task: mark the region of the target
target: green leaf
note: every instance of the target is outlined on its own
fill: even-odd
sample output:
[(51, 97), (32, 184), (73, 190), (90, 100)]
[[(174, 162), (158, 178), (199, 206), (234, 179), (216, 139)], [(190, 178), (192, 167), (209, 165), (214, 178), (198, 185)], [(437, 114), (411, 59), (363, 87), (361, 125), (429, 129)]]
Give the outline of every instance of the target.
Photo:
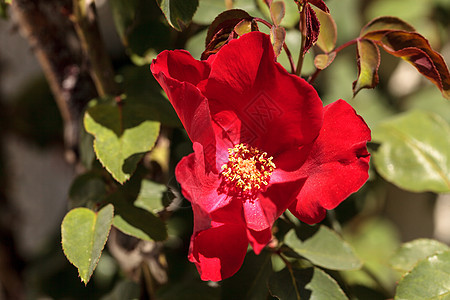
[(434, 255), (422, 260), (407, 274), (401, 279), (396, 291), (395, 300), (407, 300), (446, 299), (450, 299), (450, 250), (442, 253)]
[(126, 48), (126, 54), (129, 55), (133, 63), (140, 65), (144, 63), (148, 64), (151, 63), (151, 57), (153, 53), (157, 53), (171, 47), (172, 42), (171, 34), (172, 28), (167, 25), (161, 14), (161, 10), (156, 1), (140, 0), (113, 0), (109, 2), (116, 30), (123, 44)]
[[(448, 123), (450, 123), (450, 106), (448, 102), (444, 99), (442, 97), (441, 93), (436, 90), (433, 86), (429, 85), (423, 87), (406, 97), (404, 101), (404, 106), (405, 110), (413, 110), (413, 109), (426, 111), (438, 114)], [(426, 99), (426, 101), (422, 100)]]
[(435, 240), (427, 239), (419, 239), (406, 243), (404, 243), (391, 259), (390, 262), (391, 266), (396, 269), (405, 272), (410, 271), (419, 261), (424, 259), (429, 256), (434, 255), (438, 252), (449, 251), (450, 247), (442, 243)]
[[(354, 248), (356, 253), (364, 262), (364, 269), (352, 271), (344, 271), (340, 273), (348, 284), (369, 287), (369, 288), (378, 289), (382, 286), (386, 290), (393, 290), (395, 284), (401, 276), (391, 268), (388, 260), (400, 246), (398, 229), (394, 224), (383, 218), (376, 219), (366, 219), (359, 223), (357, 229), (353, 226), (348, 226), (344, 232), (345, 240)], [(366, 202), (371, 200), (366, 198)]]
[(95, 137), (94, 147), (97, 157), (103, 165), (119, 183), (123, 183), (130, 178), (131, 174), (135, 171), (137, 164), (146, 152), (150, 151), (153, 147), (159, 134), (160, 123), (149, 120), (152, 112), (148, 107), (122, 101), (122, 105), (98, 104), (90, 108), (85, 112), (84, 124), (87, 131)]
[(92, 169), (94, 160), (95, 160), (96, 155), (93, 146), (94, 141), (94, 137), (86, 131), (86, 130), (83, 125), (80, 129), (79, 145), (78, 147), (79, 151), (80, 161), (84, 167), (88, 170)]
[(186, 27), (188, 23), (190, 23), (194, 14), (196, 11), (199, 4), (199, 0), (156, 0), (167, 20), (170, 25), (177, 30), (180, 31)]
[(346, 242), (334, 232), (325, 226), (320, 226), (319, 230), (310, 238), (303, 242), (298, 239), (294, 231), (290, 231), (285, 238), (285, 243), (301, 256), (306, 258), (314, 264), (328, 269), (337, 270), (352, 270), (360, 268), (362, 264), (348, 243)]
[(116, 29), (124, 45), (128, 46), (128, 39), (127, 37), (130, 30), (135, 21), (136, 12), (138, 8), (138, 0), (111, 0), (109, 3), (111, 7), (113, 17)]
[(252, 252), (248, 253), (245, 258), (243, 265), (237, 273), (230, 278), (223, 281), (222, 284), (222, 299), (238, 299), (253, 300), (266, 299), (269, 293), (267, 289), (267, 285), (270, 275), (272, 274), (271, 253), (267, 251), (264, 251), (258, 255), (256, 255)]
[(378, 47), (374, 43), (373, 41), (363, 39), (357, 41), (357, 52), (358, 76), (357, 80), (353, 82), (353, 95), (355, 96), (361, 89), (366, 88), (373, 88), (377, 85), (379, 81), (378, 74), (378, 70), (380, 63), (380, 55)]
[(127, 101), (144, 106), (143, 109), (149, 113), (145, 115), (147, 119), (161, 122), (161, 124), (173, 127), (182, 127), (181, 123), (173, 107), (165, 96), (163, 96), (164, 93), (150, 71), (148, 65), (138, 67), (128, 66), (120, 70), (121, 75), (123, 76), (123, 82), (122, 87), (127, 96)]
[(112, 222), (114, 209), (112, 205), (107, 205), (97, 212), (91, 210), (86, 208), (77, 208), (68, 212), (64, 218), (61, 226), (62, 246), (67, 259), (77, 268), (82, 281), (87, 284), (97, 264), (108, 237)]
[(335, 48), (337, 39), (337, 30), (335, 22), (329, 13), (327, 13), (316, 7), (312, 7), (320, 23), (320, 30), (318, 38), (316, 44), (320, 49), (326, 53), (331, 52)]
[[(283, 1), (285, 8), (285, 14), (279, 26), (289, 29), (295, 28), (298, 24), (300, 18), (300, 14), (298, 12), (298, 7), (295, 1)], [(255, 14), (255, 12), (247, 10), (252, 16), (257, 17), (262, 17), (268, 20), (272, 19), (271, 18), (271, 14), (270, 10), (264, 0), (257, 0), (255, 1), (260, 12), (261, 16)], [(277, 2), (283, 2), (281, 1), (273, 1), (271, 5)], [(237, 1), (240, 2), (246, 2), (244, 1)], [(240, 7), (243, 8), (245, 7)]]
[(373, 130), (373, 140), (382, 144), (372, 157), (374, 164), (378, 172), (387, 180), (404, 189), (415, 192), (429, 191), (438, 192), (450, 192), (450, 138), (450, 126), (439, 115), (420, 111), (411, 111), (381, 123)]
[(77, 207), (89, 205), (94, 205), (102, 201), (106, 194), (106, 185), (101, 176), (101, 175), (94, 172), (88, 172), (77, 177), (73, 182), (70, 188), (69, 192), (69, 196), (71, 203), (71, 207)]
[(167, 189), (166, 185), (156, 183), (149, 180), (144, 179), (141, 184), (141, 188), (138, 196), (135, 202), (135, 205), (144, 209), (150, 212), (156, 213), (162, 210), (164, 206), (162, 201), (164, 193)]
[(334, 299), (332, 300), (348, 299), (336, 281), (326, 273), (318, 268), (314, 267), (313, 268), (301, 269), (293, 268), (292, 273), (286, 268), (272, 275), (269, 281), (269, 288), (271, 295), (281, 300), (306, 299), (325, 300)]
[(162, 220), (150, 211), (146, 210), (146, 206), (142, 207), (142, 201), (136, 203), (132, 198), (123, 191), (119, 191), (111, 195), (107, 200), (115, 206), (115, 213), (113, 221), (113, 225), (126, 234), (145, 240), (152, 241), (150, 240), (161, 241), (167, 239), (167, 228)]

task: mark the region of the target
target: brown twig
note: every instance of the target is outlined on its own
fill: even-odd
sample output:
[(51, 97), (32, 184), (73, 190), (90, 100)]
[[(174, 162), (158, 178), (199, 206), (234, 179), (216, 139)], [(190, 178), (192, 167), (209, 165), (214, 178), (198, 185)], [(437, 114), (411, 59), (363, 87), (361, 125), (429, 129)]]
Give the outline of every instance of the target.
[(12, 2), (11, 9), (12, 14), (22, 35), (27, 39), (39, 62), (46, 77), (58, 106), (64, 122), (64, 139), (66, 147), (66, 157), (70, 163), (76, 163), (78, 159), (78, 146), (80, 123), (80, 119), (85, 106), (89, 100), (96, 97), (97, 93), (89, 72), (85, 67), (79, 40), (77, 36), (72, 23), (69, 18), (72, 9), (71, 0), (41, 0), (37, 1), (25, 0), (16, 0)]
[(102, 97), (107, 95), (116, 96), (120, 93), (119, 92), (116, 82), (114, 80), (114, 72), (110, 58), (107, 52), (102, 39), (97, 22), (95, 4), (93, 0), (73, 0), (73, 14), (71, 18), (74, 24), (76, 31), (81, 42), (81, 46), (84, 54), (88, 61), (91, 76), (94, 81), (98, 94)]

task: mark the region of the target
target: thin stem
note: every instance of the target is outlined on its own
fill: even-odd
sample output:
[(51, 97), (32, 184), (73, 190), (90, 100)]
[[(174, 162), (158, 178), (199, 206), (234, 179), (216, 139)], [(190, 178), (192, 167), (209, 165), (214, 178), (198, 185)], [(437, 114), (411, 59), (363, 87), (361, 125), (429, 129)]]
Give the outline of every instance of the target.
[(119, 94), (117, 85), (114, 80), (114, 73), (112, 65), (102, 39), (97, 22), (94, 0), (73, 0), (73, 9), (74, 13), (73, 20), (77, 33), (80, 39), (82, 48), (88, 59), (91, 76), (97, 89), (98, 94), (102, 97), (106, 95), (115, 95)]
[(14, 15), (20, 31), (27, 40), (39, 62), (53, 94), (64, 123), (64, 139), (66, 150), (65, 155), (68, 162), (75, 165), (79, 162), (78, 150), (80, 126), (80, 122), (85, 106), (89, 100), (98, 96), (95, 85), (89, 73), (84, 67), (84, 58), (79, 51), (80, 43), (72, 23), (67, 16), (73, 12), (69, 8), (73, 0), (48, 0), (44, 1), (24, 0), (14, 0), (11, 5), (11, 11)]
[(338, 53), (345, 48), (354, 44), (360, 39), (358, 38), (351, 40), (343, 44), (337, 48), (333, 51), (331, 52), (336, 52), (336, 54)]
[(291, 263), (279, 252), (277, 252), (277, 254), (283, 261), (288, 269), (289, 273), (290, 273), (293, 285), (297, 296), (297, 300), (301, 300), (300, 293), (298, 289), (297, 285), (293, 271)]
[(338, 234), (342, 236), (342, 228), (339, 222), (336, 217), (336, 214), (334, 210), (328, 210), (327, 213), (327, 217), (334, 231), (338, 233)]
[(305, 40), (306, 36), (302, 34), (302, 38), (300, 51), (298, 60), (296, 70), (296, 75), (299, 76), (301, 75), (301, 72), (303, 64), (304, 56), (303, 54), (305, 46), (306, 41)]
[(361, 269), (361, 271), (365, 272), (372, 280), (374, 280), (379, 287), (381, 292), (382, 292), (386, 295), (384, 296), (390, 297), (392, 293), (392, 292), (387, 289), (384, 285), (370, 269), (368, 269), (366, 265), (363, 265)]
[(283, 47), (286, 52), (290, 65), (291, 69), (291, 73), (295, 74), (296, 73), (296, 69), (294, 61), (291, 53), (289, 49), (286, 44), (287, 43), (283, 43)]
[(265, 25), (270, 29), (272, 28), (272, 24), (269, 22), (263, 19), (256, 17), (252, 18), (256, 21), (261, 23)]
[[(343, 44), (334, 50), (329, 53), (333, 52), (337, 53), (336, 54), (347, 47), (352, 45), (356, 43), (357, 42), (359, 38), (357, 38)], [(317, 68), (316, 67), (316, 71), (308, 78), (308, 82), (311, 84), (313, 84), (315, 80), (322, 70)]]
[(323, 70), (321, 69), (316, 68), (316, 71), (309, 77), (307, 81), (312, 85), (317, 77), (320, 73)]
[(299, 27), (301, 34), (301, 45), (296, 70), (296, 75), (299, 76), (301, 75), (301, 72), (303, 64), (304, 57), (304, 53), (306, 42), (306, 19), (305, 10), (303, 6), (303, 4), (298, 4), (300, 13), (300, 22)]
[[(291, 71), (294, 75), (296, 72), (295, 64), (291, 53), (286, 43), (284, 41), (283, 45), (283, 49), (285, 50), (290, 64), (291, 70)], [(254, 18), (254, 20), (259, 22), (265, 25), (270, 29), (272, 28), (272, 24), (265, 20), (260, 18)]]

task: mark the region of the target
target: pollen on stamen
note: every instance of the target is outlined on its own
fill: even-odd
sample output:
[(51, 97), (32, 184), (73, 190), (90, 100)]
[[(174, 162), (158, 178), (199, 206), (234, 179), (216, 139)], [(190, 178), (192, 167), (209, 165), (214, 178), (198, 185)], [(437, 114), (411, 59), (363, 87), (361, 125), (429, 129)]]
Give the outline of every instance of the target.
[(276, 167), (273, 161), (273, 157), (267, 157), (267, 153), (263, 152), (256, 148), (240, 143), (231, 148), (228, 149), (228, 162), (222, 166), (221, 175), (223, 179), (222, 186), (223, 192), (246, 199), (253, 199), (257, 197), (258, 192), (264, 191), (269, 183), (272, 173)]

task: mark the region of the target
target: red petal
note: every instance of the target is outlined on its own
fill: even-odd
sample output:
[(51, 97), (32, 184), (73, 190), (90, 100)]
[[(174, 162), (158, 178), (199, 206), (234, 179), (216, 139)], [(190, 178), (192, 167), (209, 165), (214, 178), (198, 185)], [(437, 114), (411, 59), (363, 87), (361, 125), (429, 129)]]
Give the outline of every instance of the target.
[[(261, 149), (274, 156), (284, 151), (309, 143), (317, 137), (322, 123), (322, 104), (314, 88), (302, 79), (287, 72), (282, 66), (275, 62), (275, 58), (269, 36), (259, 32), (251, 32), (231, 42), (222, 48), (216, 55), (211, 67), (210, 77), (203, 92), (208, 99), (213, 118), (219, 113), (225, 111), (233, 111), (236, 115), (237, 120), (228, 120), (223, 124), (216, 119), (225, 129), (235, 122), (239, 123), (240, 130), (235, 137), (234, 143), (245, 142)], [(245, 131), (245, 135), (240, 134)]]
[(192, 241), (192, 251), (189, 257), (190, 261), (195, 263), (202, 280), (220, 281), (233, 275), (238, 271), (242, 264), (247, 251), (248, 239), (246, 235), (245, 227), (238, 224), (223, 224), (223, 225), (205, 230), (197, 234)]
[[(290, 177), (278, 178), (276, 177), (283, 177), (279, 174), (290, 174), (286, 172), (277, 172), (277, 169), (273, 174), (268, 189), (264, 192), (259, 194), (259, 200), (260, 204), (263, 208), (266, 221), (271, 227), (275, 221), (291, 204), (295, 199), (303, 185), (305, 179), (303, 178), (292, 181), (288, 181), (294, 179)], [(262, 230), (263, 228), (258, 229), (249, 227), (251, 229), (258, 230)]]
[(219, 178), (217, 174), (211, 172), (207, 172), (205, 168), (205, 157), (208, 158), (203, 153), (203, 149), (202, 145), (198, 143), (193, 143), (194, 153), (183, 158), (178, 164), (175, 170), (175, 175), (182, 188), (183, 195), (191, 202), (196, 204), (202, 208), (205, 212), (210, 213), (230, 203), (232, 198), (224, 194), (219, 194), (217, 190), (220, 184)]
[(265, 214), (265, 211), (272, 211), (277, 210), (275, 206), (272, 202), (268, 201), (269, 207), (265, 207), (263, 208), (261, 203), (259, 199), (252, 200), (254, 201), (246, 200), (243, 201), (243, 207), (245, 219), (248, 228), (256, 231), (260, 231), (265, 229), (270, 228), (273, 223), (269, 223)]
[(262, 231), (256, 231), (248, 229), (247, 231), (247, 235), (250, 243), (255, 253), (255, 254), (259, 254), (266, 245), (271, 241), (272, 237), (271, 228), (268, 228)]
[(201, 143), (205, 148), (208, 144), (215, 148), (215, 140), (214, 133), (211, 122), (211, 118), (207, 99), (201, 94), (200, 90), (195, 86), (205, 79), (206, 79), (209, 73), (209, 67), (207, 63), (196, 61), (187, 51), (179, 50), (173, 51), (165, 51), (159, 54), (157, 59), (153, 60), (150, 68), (154, 76), (166, 93), (170, 101), (175, 109), (189, 136), (192, 141)]
[(271, 227), (275, 221), (289, 206), (295, 199), (295, 198), (303, 184), (303, 179), (287, 182), (293, 179), (292, 177), (283, 178), (283, 174), (291, 174), (289, 173), (276, 170), (272, 175), (270, 184), (265, 192), (259, 194), (257, 199), (251, 201), (246, 199), (243, 203), (244, 215), (248, 229), (256, 231), (261, 231)]
[(208, 77), (210, 71), (210, 67), (208, 63), (194, 59), (188, 51), (182, 50), (167, 51), (167, 50), (160, 53), (153, 61), (150, 67), (153, 74), (163, 73), (166, 77), (171, 78), (180, 82), (188, 82), (195, 86), (197, 86), (200, 82)]
[(370, 131), (361, 117), (357, 115), (352, 107), (343, 100), (339, 100), (324, 107), (324, 124), (319, 136), (313, 145), (308, 159), (299, 171), (301, 177), (307, 177), (306, 182), (297, 197), (297, 201), (289, 209), (301, 220), (310, 224), (317, 223), (325, 217), (325, 209), (333, 209), (352, 193), (358, 190), (368, 178), (368, 172), (370, 156), (366, 148), (366, 142), (370, 140)]

